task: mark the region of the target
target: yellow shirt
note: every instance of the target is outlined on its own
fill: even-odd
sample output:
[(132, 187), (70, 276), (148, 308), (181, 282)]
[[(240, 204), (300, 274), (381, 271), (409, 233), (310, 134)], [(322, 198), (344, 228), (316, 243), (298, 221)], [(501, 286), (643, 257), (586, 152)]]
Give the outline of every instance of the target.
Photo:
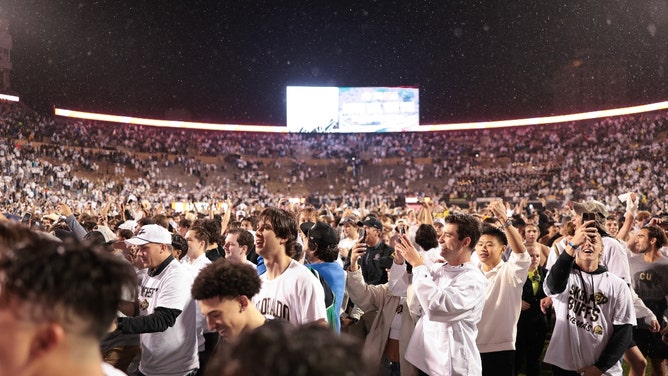
[(536, 295), (541, 283), (541, 278), (537, 268), (533, 271), (529, 271), (528, 273), (528, 277), (532, 282), (532, 286), (534, 295)]

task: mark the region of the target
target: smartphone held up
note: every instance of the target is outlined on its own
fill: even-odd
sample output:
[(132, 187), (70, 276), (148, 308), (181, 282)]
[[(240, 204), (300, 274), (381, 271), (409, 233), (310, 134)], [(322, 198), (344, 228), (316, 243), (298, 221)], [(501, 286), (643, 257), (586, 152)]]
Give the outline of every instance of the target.
[(595, 227), (596, 215), (595, 213), (591, 212), (586, 212), (582, 214), (583, 222), (583, 223), (589, 221), (594, 221), (594, 222), (587, 225), (587, 227)]

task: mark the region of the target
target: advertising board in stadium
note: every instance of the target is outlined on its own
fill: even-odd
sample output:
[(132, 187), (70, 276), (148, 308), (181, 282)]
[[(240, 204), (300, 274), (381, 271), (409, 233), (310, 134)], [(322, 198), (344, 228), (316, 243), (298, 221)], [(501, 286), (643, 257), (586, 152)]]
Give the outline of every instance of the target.
[(419, 126), (419, 89), (412, 87), (322, 87), (288, 86), (286, 90), (287, 120), (288, 132), (315, 133), (352, 133), (367, 132), (371, 133), (416, 131)]

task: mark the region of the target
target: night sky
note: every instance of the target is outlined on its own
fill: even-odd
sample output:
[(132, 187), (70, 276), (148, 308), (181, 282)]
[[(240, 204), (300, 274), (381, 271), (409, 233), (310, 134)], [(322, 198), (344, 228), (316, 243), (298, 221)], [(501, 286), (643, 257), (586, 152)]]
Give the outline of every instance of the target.
[(348, 1), (243, 1), (165, 0), (144, 1), (0, 0), (0, 16), (9, 19), (14, 42), (12, 87), (23, 101), (43, 112), (54, 106), (65, 108), (162, 118), (167, 108), (188, 109), (193, 115), (193, 120), (278, 125), (285, 125), (285, 85), (355, 86), (419, 86), (422, 124), (470, 120), (504, 119), (552, 114), (551, 80), (554, 72), (583, 50), (596, 51), (607, 57), (629, 62), (631, 104), (667, 99), (668, 6), (665, 0), (586, 0), (570, 1), (538, 0)]

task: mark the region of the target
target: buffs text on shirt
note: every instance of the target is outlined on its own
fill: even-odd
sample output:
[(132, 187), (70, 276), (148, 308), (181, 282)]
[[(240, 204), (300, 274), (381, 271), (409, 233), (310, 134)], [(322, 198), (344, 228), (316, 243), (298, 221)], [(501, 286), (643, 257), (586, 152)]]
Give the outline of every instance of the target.
[(595, 325), (600, 316), (600, 310), (597, 306), (597, 304), (607, 303), (608, 299), (600, 293), (592, 294), (588, 295), (585, 291), (574, 285), (569, 291), (568, 304), (569, 313), (568, 320), (571, 324), (594, 334), (603, 334), (603, 329), (601, 325)]

